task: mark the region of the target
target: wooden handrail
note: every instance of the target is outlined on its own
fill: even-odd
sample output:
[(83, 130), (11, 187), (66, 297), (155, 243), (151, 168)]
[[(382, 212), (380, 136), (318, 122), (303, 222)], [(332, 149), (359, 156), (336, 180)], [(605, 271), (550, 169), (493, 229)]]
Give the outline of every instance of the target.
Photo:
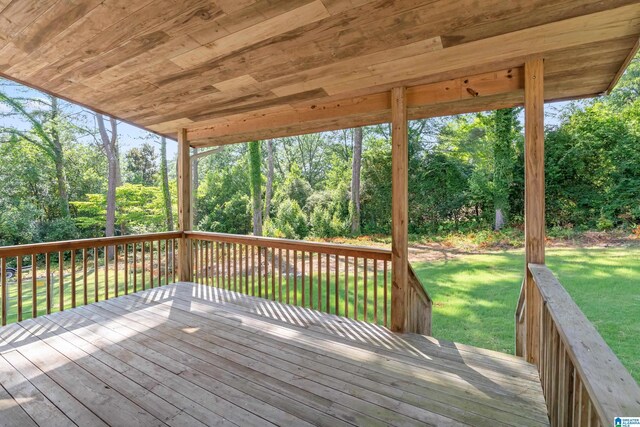
[(391, 256), (390, 250), (348, 245), (204, 232), (188, 231), (184, 235), (192, 243), (193, 281), (290, 304), (303, 306), (329, 313), (388, 326), (390, 318), (390, 292), (389, 267)]
[(540, 308), (541, 329), (539, 363), (539, 371), (552, 426), (574, 425), (583, 426), (601, 425), (612, 425), (615, 417), (632, 417), (640, 415), (640, 387), (549, 269), (545, 265), (529, 264), (528, 268), (533, 276), (541, 303)]
[(171, 239), (177, 239), (182, 237), (184, 233), (177, 231), (154, 233), (132, 235), (82, 239), (63, 241), (49, 242), (10, 246), (0, 246), (0, 257), (13, 257), (15, 256), (48, 253), (78, 249), (126, 244)]
[(186, 237), (197, 239), (250, 245), (273, 248), (296, 250), (335, 255), (358, 257), (381, 260), (391, 260), (391, 251), (388, 249), (360, 246), (319, 242), (305, 241), (265, 237), (251, 236), (231, 234), (193, 231), (188, 231), (184, 233)]
[[(11, 322), (63, 310), (132, 292), (149, 287), (153, 287), (175, 282), (176, 276), (176, 243), (184, 237), (181, 231), (138, 235), (107, 237), (0, 247), (0, 324), (5, 325)], [(23, 308), (23, 302), (30, 302), (31, 310), (27, 313)], [(25, 266), (22, 259), (26, 256), (30, 258), (30, 265)], [(31, 277), (28, 283), (24, 276), (28, 269)], [(8, 266), (15, 263), (15, 268)]]
[(407, 308), (406, 312), (407, 316), (407, 332), (425, 335), (431, 335), (432, 319), (432, 300), (421, 282), (410, 263), (408, 269), (408, 291)]

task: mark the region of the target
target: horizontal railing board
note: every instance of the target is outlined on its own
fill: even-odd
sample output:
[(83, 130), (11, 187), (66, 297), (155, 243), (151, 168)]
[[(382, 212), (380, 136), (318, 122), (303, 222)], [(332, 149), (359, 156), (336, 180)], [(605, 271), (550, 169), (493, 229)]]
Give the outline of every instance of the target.
[(189, 231), (184, 233), (187, 238), (191, 238), (229, 243), (235, 243), (280, 249), (287, 249), (335, 255), (383, 260), (391, 260), (391, 251), (387, 249), (339, 244), (316, 242), (293, 240), (276, 238), (241, 235), (218, 233)]
[(628, 416), (638, 416), (640, 412), (640, 387), (593, 326), (547, 266), (538, 264), (529, 264), (529, 268), (561, 338), (568, 354), (580, 376), (581, 381), (586, 389), (604, 426), (611, 425), (615, 417)]
[(0, 258), (7, 257), (12, 257), (72, 250), (79, 249), (136, 243), (161, 240), (182, 238), (183, 233), (178, 231), (166, 232), (134, 235), (107, 237), (62, 241), (31, 244), (0, 247)]

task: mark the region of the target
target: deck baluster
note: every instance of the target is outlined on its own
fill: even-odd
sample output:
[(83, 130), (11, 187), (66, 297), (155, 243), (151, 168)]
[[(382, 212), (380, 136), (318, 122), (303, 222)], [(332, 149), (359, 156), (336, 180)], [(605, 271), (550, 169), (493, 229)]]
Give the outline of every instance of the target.
[(36, 318), (38, 314), (37, 286), (37, 261), (36, 254), (31, 254), (31, 262), (32, 284), (32, 308), (31, 317)]

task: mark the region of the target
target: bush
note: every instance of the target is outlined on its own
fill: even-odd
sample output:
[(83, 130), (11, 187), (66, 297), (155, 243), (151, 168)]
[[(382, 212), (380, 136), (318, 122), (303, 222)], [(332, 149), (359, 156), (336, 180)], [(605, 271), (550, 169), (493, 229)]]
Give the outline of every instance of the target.
[(241, 195), (229, 200), (221, 205), (216, 206), (213, 211), (203, 216), (198, 225), (198, 229), (208, 231), (237, 234), (247, 234), (251, 231), (252, 225), (252, 219), (251, 202), (249, 196), (245, 195)]
[(35, 225), (37, 218), (37, 212), (36, 207), (24, 202), (21, 206), (12, 206), (7, 209), (0, 210), (0, 245), (5, 246), (31, 243), (38, 238), (36, 236), (37, 231)]
[(293, 239), (300, 239), (306, 237), (308, 229), (306, 218), (299, 204), (295, 200), (287, 199), (283, 199), (277, 207), (275, 216), (265, 221), (264, 226), (264, 234), (268, 236)]
[(599, 231), (607, 231), (613, 229), (614, 225), (614, 222), (610, 219), (604, 216), (600, 216), (596, 223), (596, 226)]
[(313, 211), (311, 214), (311, 221), (310, 219), (312, 234), (316, 237), (325, 238), (342, 236), (348, 234), (348, 225), (345, 221), (341, 221), (338, 215), (334, 212), (332, 216), (329, 208), (318, 206)]
[(74, 220), (71, 218), (58, 218), (49, 222), (41, 223), (38, 231), (42, 241), (59, 241), (70, 240), (79, 238), (79, 233)]

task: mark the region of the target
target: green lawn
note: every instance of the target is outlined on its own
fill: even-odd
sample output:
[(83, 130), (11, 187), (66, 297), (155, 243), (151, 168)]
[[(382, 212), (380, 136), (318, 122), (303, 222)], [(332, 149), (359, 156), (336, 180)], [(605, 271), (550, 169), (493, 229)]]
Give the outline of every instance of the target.
[[(31, 272), (25, 272), (22, 285), (22, 320), (32, 318), (33, 297)], [(14, 279), (7, 282), (7, 323), (12, 323), (18, 321), (18, 294), (17, 281)], [(36, 300), (38, 316), (46, 314), (46, 279), (40, 270), (37, 275), (36, 288)], [(58, 274), (57, 265), (52, 265), (51, 290), (51, 312), (59, 312), (60, 302), (60, 283)], [(72, 280), (69, 267), (65, 267), (63, 279), (63, 304), (65, 310), (72, 308)], [(75, 284), (76, 306), (84, 305), (84, 277), (78, 265), (76, 273)], [(92, 267), (89, 267), (87, 277), (87, 303), (95, 302), (96, 276)], [(104, 265), (99, 265), (97, 280), (98, 300), (105, 300), (105, 276)], [(108, 295), (110, 299), (116, 296), (115, 287), (116, 277), (114, 269), (110, 268), (108, 272)], [(153, 287), (165, 285), (166, 281), (163, 269), (159, 280), (156, 264), (153, 274)], [(121, 269), (118, 274), (118, 295), (125, 295), (125, 274)], [(135, 282), (137, 290), (143, 290), (143, 278), (142, 273), (139, 269)], [(134, 292), (134, 276), (130, 272), (128, 276), (128, 292)], [(144, 288), (152, 287), (150, 273), (148, 269), (144, 277)], [(169, 283), (173, 282), (171, 277)]]
[[(434, 301), (433, 333), (435, 337), (510, 353), (514, 352), (514, 314), (523, 274), (523, 251), (506, 251), (492, 253), (462, 256), (443, 261), (417, 263), (414, 267)], [(547, 263), (580, 307), (635, 378), (640, 382), (640, 273), (640, 248), (599, 248), (577, 249), (552, 248), (547, 250)]]

